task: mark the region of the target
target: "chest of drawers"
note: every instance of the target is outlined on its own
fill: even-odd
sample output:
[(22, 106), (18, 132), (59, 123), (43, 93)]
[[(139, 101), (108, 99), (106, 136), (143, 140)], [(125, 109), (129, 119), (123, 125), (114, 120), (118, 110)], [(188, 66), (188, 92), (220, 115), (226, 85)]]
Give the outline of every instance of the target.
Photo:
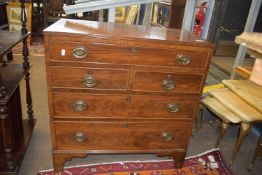
[(169, 156), (174, 158), (177, 169), (182, 166), (191, 134), (193, 120), (196, 115), (212, 52), (212, 45), (205, 41), (199, 39), (187, 32), (178, 30), (140, 26), (130, 26), (122, 24), (104, 23), (61, 19), (44, 31), (45, 36), (46, 56), (50, 119), (52, 135), (54, 170), (58, 171), (62, 170), (64, 162), (75, 157), (84, 157), (89, 154), (115, 154), (152, 153), (161, 156)]

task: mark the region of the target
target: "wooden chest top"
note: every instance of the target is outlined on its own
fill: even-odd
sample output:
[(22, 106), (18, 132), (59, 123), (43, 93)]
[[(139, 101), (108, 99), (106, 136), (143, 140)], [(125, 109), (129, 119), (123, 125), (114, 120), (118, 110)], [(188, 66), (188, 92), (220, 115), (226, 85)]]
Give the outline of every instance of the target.
[(68, 19), (60, 19), (59, 21), (44, 30), (45, 35), (54, 35), (58, 36), (73, 35), (79, 36), (80, 33), (81, 37), (85, 36), (89, 36), (101, 38), (118, 38), (132, 40), (150, 40), (150, 42), (157, 42), (187, 45), (192, 45), (200, 47), (214, 47), (210, 43), (194, 35), (187, 31), (176, 29), (163, 28), (137, 25), (127, 25), (119, 23), (109, 23), (93, 21), (76, 20)]

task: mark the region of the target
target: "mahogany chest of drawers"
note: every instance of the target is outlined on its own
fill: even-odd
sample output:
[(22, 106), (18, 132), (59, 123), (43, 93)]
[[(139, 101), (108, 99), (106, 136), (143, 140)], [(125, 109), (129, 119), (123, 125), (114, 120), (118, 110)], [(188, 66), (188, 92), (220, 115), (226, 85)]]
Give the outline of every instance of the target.
[(50, 119), (51, 126), (54, 169), (58, 171), (62, 170), (64, 162), (75, 157), (84, 157), (89, 154), (114, 154), (151, 153), (161, 156), (169, 156), (174, 158), (177, 169), (182, 166), (191, 134), (194, 118), (197, 112), (201, 94), (206, 77), (208, 67), (212, 53), (212, 44), (199, 39), (187, 32), (178, 30), (140, 26), (132, 26), (123, 24), (105, 23), (61, 19), (56, 23), (44, 30), (45, 37), (46, 57)]

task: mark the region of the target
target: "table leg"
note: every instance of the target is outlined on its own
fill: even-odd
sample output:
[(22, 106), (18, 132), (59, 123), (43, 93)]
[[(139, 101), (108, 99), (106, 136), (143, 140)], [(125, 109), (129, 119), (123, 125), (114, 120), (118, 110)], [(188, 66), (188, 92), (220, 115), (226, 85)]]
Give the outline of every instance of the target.
[(255, 162), (258, 155), (262, 155), (262, 137), (261, 135), (257, 144), (257, 146), (251, 161), (248, 167), (249, 172), (251, 170), (252, 170), (253, 167)]
[(0, 152), (4, 152), (8, 153), (12, 152), (12, 151), (14, 147), (14, 141), (12, 123), (9, 113), (9, 109), (7, 105), (1, 105), (0, 108), (0, 127), (1, 131), (0, 132), (1, 138), (2, 146), (0, 145), (1, 146), (3, 150), (0, 150)]
[(32, 99), (30, 85), (30, 74), (31, 73), (27, 72), (25, 77), (26, 83), (26, 96), (27, 110), (28, 118), (31, 124), (35, 124), (34, 123), (33, 108), (31, 107), (33, 106), (32, 103)]
[(251, 128), (251, 124), (249, 123), (243, 123), (242, 121), (241, 126), (238, 138), (236, 144), (234, 148), (233, 154), (230, 161), (229, 165), (232, 166), (232, 165), (237, 153), (238, 153), (239, 150), (243, 140), (247, 135)]
[[(29, 72), (30, 68), (30, 64), (28, 56), (29, 56), (29, 53), (27, 39), (26, 37), (23, 41), (23, 53), (22, 51), (23, 57), (23, 61), (24, 59), (23, 65), (24, 69), (28, 71), (27, 72), (25, 76), (26, 86), (26, 95), (27, 111), (29, 120), (32, 125), (34, 125), (35, 120), (34, 119), (32, 105), (32, 101), (30, 85), (29, 80), (30, 82), (30, 74)], [(21, 31), (23, 34), (27, 34), (28, 32), (26, 25), (27, 20), (25, 10), (25, 0), (22, 0), (21, 3), (21, 17), (22, 27)]]
[(221, 121), (221, 124), (218, 138), (217, 139), (215, 146), (215, 148), (217, 148), (222, 139), (225, 134), (225, 133), (229, 126), (229, 124), (224, 122), (225, 121)]

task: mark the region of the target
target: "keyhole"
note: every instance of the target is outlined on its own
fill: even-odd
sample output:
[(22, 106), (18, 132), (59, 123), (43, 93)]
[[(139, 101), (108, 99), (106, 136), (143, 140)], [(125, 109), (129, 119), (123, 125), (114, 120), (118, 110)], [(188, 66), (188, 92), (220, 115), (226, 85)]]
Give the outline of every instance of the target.
[(127, 97), (127, 101), (130, 102), (131, 101), (131, 97), (129, 97), (131, 96)]
[(128, 124), (126, 123), (124, 123), (124, 128), (128, 128)]

